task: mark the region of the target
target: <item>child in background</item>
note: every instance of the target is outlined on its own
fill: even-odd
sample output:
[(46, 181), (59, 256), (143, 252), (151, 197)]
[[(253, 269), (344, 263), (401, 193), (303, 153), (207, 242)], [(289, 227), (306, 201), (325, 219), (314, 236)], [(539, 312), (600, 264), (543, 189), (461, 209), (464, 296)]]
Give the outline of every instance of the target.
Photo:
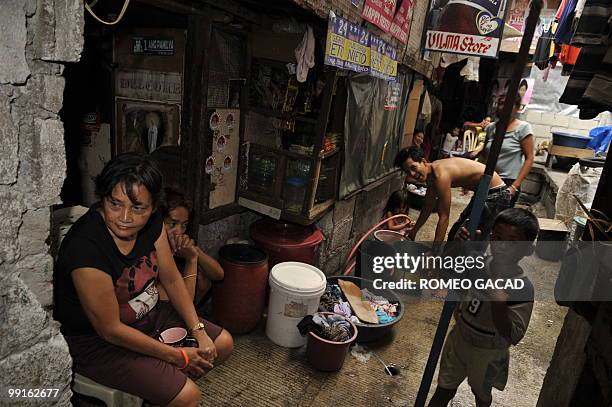
[(164, 188), (165, 200), (161, 207), (161, 211), (171, 247), (179, 270), (184, 276), (186, 286), (196, 306), (206, 299), (213, 282), (224, 278), (224, 271), (220, 265), (215, 259), (208, 255), (186, 234), (187, 226), (189, 222), (191, 208), (191, 204), (181, 192), (173, 188)]
[[(398, 190), (392, 193), (388, 200), (387, 204), (384, 210), (384, 217), (385, 219), (395, 215), (401, 214), (408, 215), (409, 211), (409, 192), (403, 188), (402, 190)], [(398, 218), (387, 221), (386, 225), (386, 229), (403, 233), (405, 233), (413, 227), (414, 222), (406, 218)]]
[[(509, 357), (509, 347), (519, 343), (526, 333), (533, 309), (534, 287), (518, 263), (523, 257), (531, 255), (534, 249), (533, 243), (539, 232), (538, 220), (532, 213), (524, 209), (510, 208), (504, 210), (495, 218), (490, 241), (491, 256), (485, 259), (485, 279), (522, 280), (523, 288), (510, 290), (492, 289), (470, 289), (458, 304), (455, 313), (456, 323), (446, 340), (442, 353), (438, 378), (438, 386), (428, 406), (437, 407), (447, 406), (456, 393), (458, 387), (467, 378), (475, 398), (477, 407), (486, 407), (492, 404), (492, 387), (504, 390), (508, 377)], [(458, 233), (458, 239), (467, 240), (467, 230), (463, 226)]]
[(444, 140), (442, 148), (442, 158), (448, 158), (451, 152), (455, 149), (461, 130), (458, 126), (454, 126), (451, 133), (447, 133)]

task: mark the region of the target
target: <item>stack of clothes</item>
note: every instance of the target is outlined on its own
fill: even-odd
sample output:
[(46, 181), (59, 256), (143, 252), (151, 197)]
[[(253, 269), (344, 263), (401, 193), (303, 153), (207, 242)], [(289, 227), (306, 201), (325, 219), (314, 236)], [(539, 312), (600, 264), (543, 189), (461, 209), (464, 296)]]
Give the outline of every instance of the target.
[[(354, 323), (364, 323), (355, 316), (349, 303), (344, 300), (340, 287), (335, 284), (328, 284), (325, 292), (320, 299), (319, 311), (324, 312), (333, 312), (349, 319)], [(398, 303), (393, 303), (381, 296), (377, 296), (363, 288), (362, 293), (363, 299), (368, 302), (370, 306), (374, 309), (377, 315), (379, 324), (383, 324), (391, 322), (397, 318), (398, 308)]]
[(342, 315), (326, 315), (315, 313), (314, 315), (310, 315), (303, 318), (298, 325), (298, 329), (301, 335), (306, 335), (309, 331), (324, 339), (336, 342), (344, 342), (350, 339), (354, 333), (350, 324)]

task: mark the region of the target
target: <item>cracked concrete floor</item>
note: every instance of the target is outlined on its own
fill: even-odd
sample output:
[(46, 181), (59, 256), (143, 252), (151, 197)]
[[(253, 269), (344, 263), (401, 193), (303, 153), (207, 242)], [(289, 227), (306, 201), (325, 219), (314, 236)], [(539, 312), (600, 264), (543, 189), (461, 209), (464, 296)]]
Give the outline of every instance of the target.
[[(392, 335), (379, 342), (367, 346), (384, 360), (401, 367), (401, 375), (392, 377), (384, 374), (382, 365), (374, 358), (363, 364), (348, 353), (342, 371), (335, 373), (322, 373), (311, 368), (306, 361), (305, 349), (287, 349), (276, 346), (266, 338), (262, 324), (254, 333), (235, 337), (236, 347), (231, 358), (198, 382), (204, 396), (204, 406), (412, 406), (414, 402), (442, 306), (440, 302), (405, 297), (406, 315), (396, 326)], [(521, 407), (535, 407), (539, 393), (566, 311), (550, 301), (536, 301), (528, 332), (522, 342), (511, 350), (510, 374), (506, 390), (502, 392), (494, 390), (494, 406)], [(539, 293), (551, 291), (560, 265), (535, 258), (525, 259), (524, 265)], [(456, 407), (473, 406), (474, 402), (470, 389), (464, 381), (451, 405)], [(453, 196), (451, 223), (467, 203), (469, 196), (463, 196), (457, 191)], [(437, 217), (434, 213), (419, 235), (419, 240), (432, 240)], [(413, 211), (410, 216), (416, 216), (417, 211)]]

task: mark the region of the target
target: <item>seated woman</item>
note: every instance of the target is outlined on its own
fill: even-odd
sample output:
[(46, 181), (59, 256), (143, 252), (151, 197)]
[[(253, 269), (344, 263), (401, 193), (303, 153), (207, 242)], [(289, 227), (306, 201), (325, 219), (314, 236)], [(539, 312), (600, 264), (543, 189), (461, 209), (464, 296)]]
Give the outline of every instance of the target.
[[(182, 406), (198, 406), (201, 397), (200, 391), (194, 381), (227, 358), (233, 347), (232, 337), (220, 327), (206, 321), (199, 320), (183, 279), (176, 267), (161, 215), (157, 209), (162, 193), (162, 175), (149, 157), (129, 152), (118, 156), (108, 162), (96, 180), (96, 193), (100, 200), (74, 224), (61, 245), (54, 273), (55, 301), (54, 317), (59, 321), (73, 360), (74, 371), (103, 385), (136, 395), (155, 405)], [(173, 347), (159, 341), (160, 333), (169, 327), (184, 327), (198, 342), (198, 347)], [(170, 301), (158, 301), (157, 281), (164, 287)]]
[[(161, 211), (169, 241), (179, 270), (184, 276), (186, 287), (195, 304), (199, 304), (205, 298), (211, 287), (211, 281), (217, 281), (223, 279), (224, 271), (220, 264), (212, 257), (203, 252), (186, 233), (191, 209), (191, 204), (180, 191), (173, 188), (165, 188), (165, 201), (161, 208)], [(166, 293), (162, 294), (163, 287), (159, 292), (163, 299)]]

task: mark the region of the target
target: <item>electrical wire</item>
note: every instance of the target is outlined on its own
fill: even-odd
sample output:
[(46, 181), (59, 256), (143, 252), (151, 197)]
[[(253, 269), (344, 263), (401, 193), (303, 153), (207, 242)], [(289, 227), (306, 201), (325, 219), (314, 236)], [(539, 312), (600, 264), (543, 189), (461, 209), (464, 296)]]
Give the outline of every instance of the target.
[(119, 15), (116, 20), (112, 22), (108, 22), (101, 19), (94, 13), (91, 7), (93, 7), (98, 1), (99, 0), (94, 0), (91, 4), (91, 5), (84, 1), (85, 8), (92, 16), (95, 19), (99, 22), (105, 25), (114, 25), (118, 23), (123, 17), (126, 11), (129, 4), (130, 0), (125, 0), (125, 2), (123, 6)]

